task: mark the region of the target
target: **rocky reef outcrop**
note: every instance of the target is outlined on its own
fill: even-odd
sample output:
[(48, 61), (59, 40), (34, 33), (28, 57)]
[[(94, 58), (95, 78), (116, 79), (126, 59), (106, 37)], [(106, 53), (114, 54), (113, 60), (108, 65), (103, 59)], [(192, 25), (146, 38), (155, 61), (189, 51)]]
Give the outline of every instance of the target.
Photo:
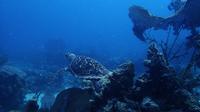
[(92, 89), (87, 89), (75, 88), (72, 88), (65, 90), (60, 93), (59, 94), (56, 99), (51, 109), (51, 112), (90, 112), (92, 107), (92, 105), (91, 105), (94, 98), (94, 93)]
[(13, 110), (21, 108), (22, 106), (25, 94), (25, 81), (23, 79), (16, 75), (13, 75), (3, 71), (0, 71), (0, 92), (1, 90), (0, 95), (0, 111), (3, 112), (8, 112), (8, 111), (13, 109)]
[[(137, 95), (140, 100), (145, 96), (149, 96), (158, 102), (159, 106), (162, 111), (169, 111), (173, 109), (179, 109), (183, 111), (184, 112), (199, 112), (200, 110), (200, 105), (198, 101), (198, 98), (189, 90), (194, 87), (187, 87), (187, 85), (195, 81), (187, 81), (192, 79), (188, 78), (182, 79), (179, 73), (178, 75), (171, 67), (171, 70), (169, 66), (166, 62), (164, 58), (160, 58), (158, 57), (163, 57), (162, 53), (155, 53), (155, 51), (159, 50), (154, 46), (153, 48), (157, 50), (151, 50), (153, 45), (150, 45), (148, 54), (147, 59), (149, 60), (146, 67), (149, 69), (146, 73), (139, 78), (137, 79), (136, 84)], [(155, 65), (159, 65), (159, 67), (157, 66), (152, 66), (153, 64), (151, 63), (155, 63)], [(191, 74), (190, 73), (191, 77), (195, 77)], [(158, 59), (155, 61), (154, 58)], [(154, 54), (155, 55), (150, 55), (150, 54)], [(157, 68), (157, 70), (154, 69)]]
[(26, 104), (24, 108), (24, 112), (38, 112), (39, 108), (39, 106), (36, 100), (29, 100)]
[[(102, 77), (102, 78), (94, 83), (95, 87), (94, 86), (87, 88), (83, 89), (79, 88), (72, 88), (65, 90), (58, 95), (54, 104), (52, 107), (51, 112), (63, 112), (61, 111), (68, 112), (95, 112), (99, 111), (100, 112), (104, 110), (106, 112), (107, 108), (110, 108), (110, 104), (109, 101), (113, 103), (113, 99), (124, 99), (125, 96), (129, 94), (129, 90), (133, 87), (134, 73), (134, 68), (132, 63), (128, 63), (121, 65), (119, 68), (114, 71), (113, 75), (109, 76)], [(117, 104), (115, 105), (121, 106), (122, 102), (117, 102)], [(124, 103), (124, 108), (129, 105)], [(119, 111), (121, 111), (122, 107), (118, 107)], [(98, 91), (97, 89), (98, 86)]]
[(144, 62), (145, 67), (146, 65), (147, 71), (136, 79), (134, 71), (134, 65), (130, 62), (123, 64), (118, 68), (114, 70), (112, 75), (107, 75), (97, 80), (91, 82), (86, 80), (87, 83), (93, 84), (93, 86), (89, 86), (86, 88), (72, 88), (62, 91), (57, 97), (55, 102), (51, 109), (51, 112), (114, 112), (180, 112), (200, 112), (200, 107), (199, 98), (192, 90), (193, 87), (188, 85), (192, 84), (194, 78), (183, 78), (169, 65), (167, 61), (163, 55), (156, 46), (156, 44), (154, 43), (149, 46), (149, 49), (147, 54), (147, 58)]

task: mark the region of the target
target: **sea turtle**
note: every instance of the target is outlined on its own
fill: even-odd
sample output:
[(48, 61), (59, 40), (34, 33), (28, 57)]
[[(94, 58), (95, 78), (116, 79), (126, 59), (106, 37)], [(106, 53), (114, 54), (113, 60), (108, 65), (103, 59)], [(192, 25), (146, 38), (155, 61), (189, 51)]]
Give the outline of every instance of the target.
[(66, 69), (65, 70), (69, 71), (71, 73), (76, 76), (80, 77), (81, 78), (97, 79), (103, 76), (107, 75), (111, 75), (112, 73), (111, 71), (106, 68), (99, 62), (94, 59), (91, 58), (86, 56), (75, 55), (74, 53), (68, 53), (65, 55), (67, 59), (68, 59), (70, 63)]

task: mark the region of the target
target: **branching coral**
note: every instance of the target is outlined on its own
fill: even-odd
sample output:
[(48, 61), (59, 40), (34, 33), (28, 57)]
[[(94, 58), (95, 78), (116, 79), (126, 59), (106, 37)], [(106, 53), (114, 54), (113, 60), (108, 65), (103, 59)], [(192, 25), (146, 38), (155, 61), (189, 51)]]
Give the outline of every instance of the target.
[[(167, 72), (168, 72), (169, 68), (169, 66), (163, 54), (160, 52), (159, 51), (155, 43), (152, 43), (149, 47), (147, 55), (147, 59), (144, 61), (144, 65), (149, 69), (148, 73), (152, 75), (154, 74), (161, 75)], [(158, 75), (157, 77), (159, 77)]]

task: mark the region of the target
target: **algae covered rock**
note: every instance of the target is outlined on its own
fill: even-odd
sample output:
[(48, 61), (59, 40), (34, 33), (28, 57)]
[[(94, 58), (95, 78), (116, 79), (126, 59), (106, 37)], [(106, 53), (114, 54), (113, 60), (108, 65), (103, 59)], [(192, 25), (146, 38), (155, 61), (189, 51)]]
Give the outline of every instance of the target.
[(124, 64), (123, 64), (118, 67), (120, 68), (117, 68), (114, 72), (112, 76), (108, 77), (109, 81), (109, 82), (105, 88), (104, 87), (102, 94), (103, 92), (104, 97), (111, 97), (109, 98), (116, 97), (122, 97), (128, 93), (130, 89), (132, 89), (134, 82), (134, 75), (135, 77), (134, 71), (134, 67), (133, 63), (129, 62)]
[(94, 93), (92, 89), (85, 89), (75, 88), (71, 88), (66, 90), (65, 90), (58, 94), (58, 96), (57, 96), (55, 101), (52, 107), (51, 112), (91, 112), (92, 106), (92, 104), (91, 104), (94, 98)]
[[(133, 86), (134, 70), (134, 65), (130, 62), (122, 65), (117, 69), (116, 69), (112, 75), (108, 75), (100, 78), (100, 80), (97, 80), (93, 81), (94, 85), (89, 88), (83, 88), (85, 89), (77, 88), (71, 88), (63, 91), (59, 93), (51, 109), (51, 112), (96, 112), (101, 109), (105, 109), (108, 107), (104, 107), (106, 103), (109, 99), (116, 98), (116, 99), (121, 98), (126, 95)], [(131, 106), (127, 104), (122, 102), (116, 102), (115, 106), (118, 111), (115, 112), (122, 112), (120, 111), (128, 112), (132, 112), (132, 109), (127, 109), (127, 107)], [(111, 105), (109, 104), (109, 102), (107, 106)], [(99, 88), (99, 91), (96, 90)]]
[(38, 112), (39, 108), (39, 106), (37, 102), (38, 101), (33, 100), (29, 100), (26, 104), (25, 107), (24, 112)]

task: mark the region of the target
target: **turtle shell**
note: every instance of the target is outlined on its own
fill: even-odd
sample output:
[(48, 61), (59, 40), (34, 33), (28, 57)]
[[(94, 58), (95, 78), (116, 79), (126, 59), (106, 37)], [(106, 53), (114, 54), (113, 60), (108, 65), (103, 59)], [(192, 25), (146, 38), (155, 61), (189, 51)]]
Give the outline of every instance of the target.
[(89, 57), (81, 56), (77, 56), (71, 63), (69, 66), (70, 71), (75, 75), (80, 76), (97, 76), (104, 75), (109, 73), (109, 69), (108, 71), (102, 64), (95, 60)]

